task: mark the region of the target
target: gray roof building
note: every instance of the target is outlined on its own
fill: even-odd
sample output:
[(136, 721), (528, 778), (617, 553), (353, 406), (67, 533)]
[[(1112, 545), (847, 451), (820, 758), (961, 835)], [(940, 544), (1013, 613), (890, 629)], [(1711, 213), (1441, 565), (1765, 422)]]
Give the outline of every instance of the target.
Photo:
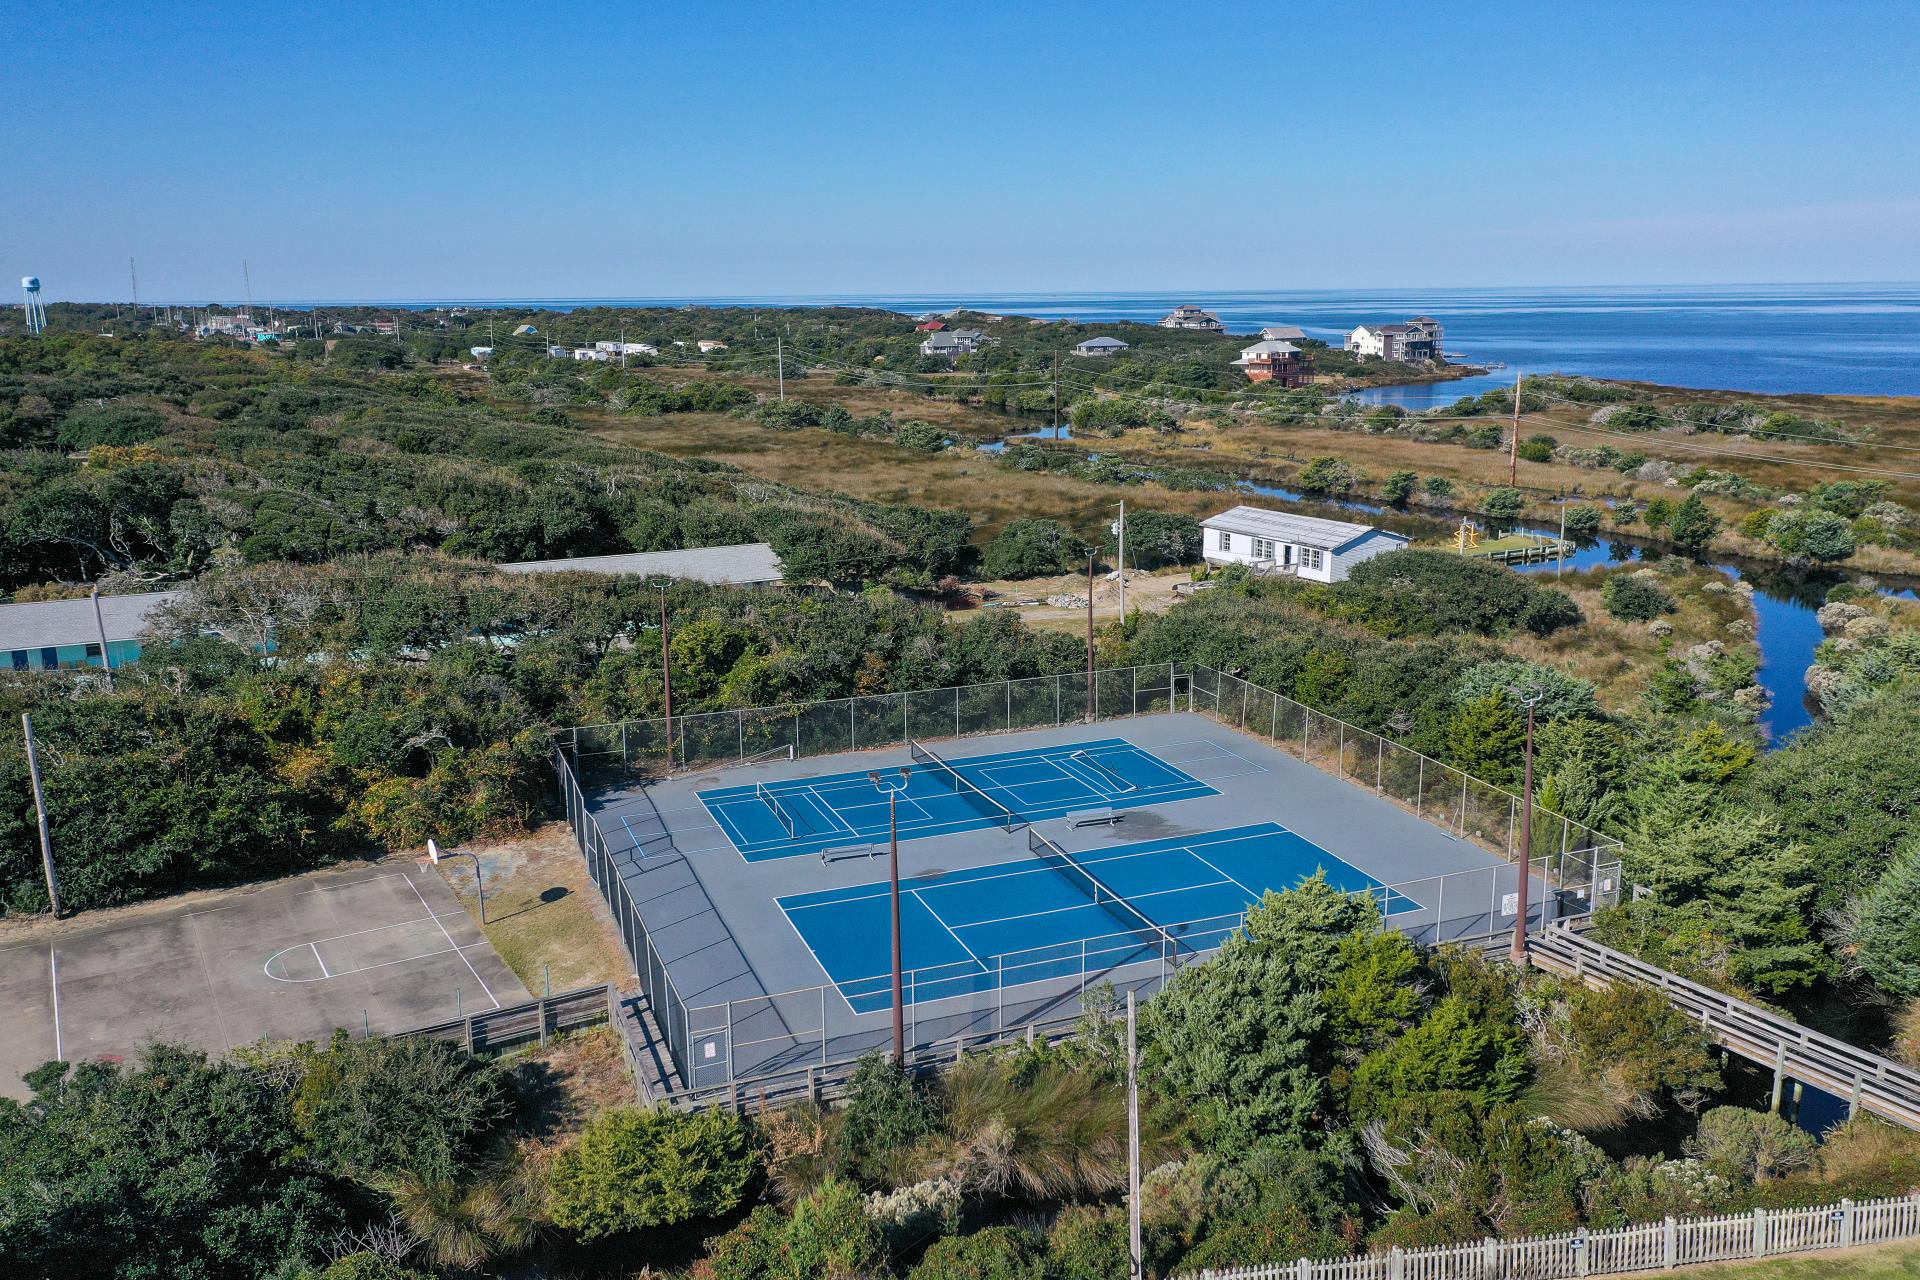
[(1088, 356), (1109, 355), (1128, 349), (1130, 345), (1123, 341), (1107, 336), (1100, 336), (1078, 343), (1073, 350), (1076, 355)]
[(133, 640), (145, 628), (149, 615), (159, 607), (184, 595), (182, 591), (166, 591), (141, 594), (100, 597), (100, 619), (97, 623), (91, 599), (86, 598), (0, 605), (0, 651), (99, 645), (102, 622), (109, 643)]
[(643, 553), (630, 553), (510, 563), (497, 566), (501, 572), (527, 574), (582, 572), (627, 576), (664, 576), (720, 585), (756, 585), (781, 582), (785, 569), (768, 543), (744, 544)]
[[(1336, 550), (1370, 534), (1386, 532), (1367, 525), (1294, 514), (1240, 504), (1201, 521), (1203, 528), (1264, 537), (1305, 546)], [(1402, 535), (1389, 533), (1385, 535), (1404, 544), (1409, 540)]]

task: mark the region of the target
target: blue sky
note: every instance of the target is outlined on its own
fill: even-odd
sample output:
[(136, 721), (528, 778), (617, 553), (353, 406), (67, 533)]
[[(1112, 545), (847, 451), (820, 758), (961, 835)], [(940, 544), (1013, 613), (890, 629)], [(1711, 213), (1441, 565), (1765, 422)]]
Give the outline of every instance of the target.
[(245, 257), (259, 298), (539, 297), (1917, 280), (1920, 271), (1920, 4), (1689, 3), (1240, 6), (1177, 3), (893, 5), (656, 4), (211, 6), (39, 3), (0, 10), (9, 85), (0, 120), (0, 273), (38, 272), (52, 298), (125, 298), (128, 256), (139, 259), (142, 298), (197, 301), (238, 296)]

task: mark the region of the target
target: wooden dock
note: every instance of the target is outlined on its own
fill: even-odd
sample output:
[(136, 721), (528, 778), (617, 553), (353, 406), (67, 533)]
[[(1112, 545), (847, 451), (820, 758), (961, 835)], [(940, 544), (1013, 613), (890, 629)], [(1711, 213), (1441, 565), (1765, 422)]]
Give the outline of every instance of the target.
[(1504, 563), (1528, 563), (1562, 558), (1573, 553), (1574, 545), (1571, 541), (1543, 535), (1509, 535), (1503, 537), (1484, 540), (1466, 549), (1462, 554), (1474, 558), (1488, 558)]

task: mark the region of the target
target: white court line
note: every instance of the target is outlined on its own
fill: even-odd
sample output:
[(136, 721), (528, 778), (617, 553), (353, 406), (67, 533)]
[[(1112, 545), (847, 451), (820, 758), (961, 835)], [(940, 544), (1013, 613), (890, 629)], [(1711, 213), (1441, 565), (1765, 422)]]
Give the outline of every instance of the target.
[(221, 911), (232, 909), (241, 904), (233, 903), (225, 905), (186, 913), (187, 918), (192, 918)]
[(457, 952), (496, 1009), (501, 1008), (500, 1003), (487, 986), (469, 960), (454, 942), (438, 915), (435, 915), (417, 885), (410, 877), (406, 877), (408, 885), (414, 892), (429, 915), (440, 929), (452, 949)]
[(405, 872), (385, 872), (335, 885), (324, 885), (309, 889), (298, 891), (290, 896), (303, 896), (314, 893), (340, 890), (374, 882), (382, 879), (395, 878), (407, 878)]
[(1231, 876), (1222, 869), (1190, 847), (1183, 847), (1182, 850), (1222, 877), (1224, 882), (1233, 883), (1243, 891), (1257, 899), (1260, 895), (1254, 892), (1250, 887)]
[(323, 979), (330, 979), (333, 975), (329, 972), (325, 963), (318, 950), (316, 941), (308, 944), (312, 951), (316, 960), (322, 971)]
[(57, 950), (54, 945), (49, 944), (49, 953), (51, 980), (51, 997), (55, 1042), (55, 1060), (64, 1060), (62, 1035), (59, 1012)]
[(923, 909), (934, 918), (962, 949), (982, 974), (989, 972), (979, 957), (959, 936), (940, 913), (922, 898), (918, 890), (908, 890), (920, 904)]

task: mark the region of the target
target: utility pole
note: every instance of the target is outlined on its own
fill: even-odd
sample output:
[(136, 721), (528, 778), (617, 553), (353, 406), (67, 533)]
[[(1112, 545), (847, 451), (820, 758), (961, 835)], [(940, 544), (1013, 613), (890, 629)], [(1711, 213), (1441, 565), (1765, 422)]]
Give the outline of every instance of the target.
[(779, 399), (784, 402), (784, 371), (783, 334), (776, 334), (777, 374), (779, 386)]
[(661, 654), (665, 716), (665, 729), (667, 756), (670, 772), (673, 764), (672, 714), (669, 652), (669, 625), (667, 605), (667, 584), (663, 581), (659, 584), (660, 600)]
[(1520, 425), (1521, 401), (1521, 391), (1524, 375), (1517, 374), (1516, 378), (1509, 462), (1509, 487), (1517, 487), (1517, 450)]
[(624, 335), (625, 331), (625, 323), (624, 318), (620, 321), (619, 336), (621, 359), (621, 367), (625, 370), (628, 366), (626, 344)]
[(1128, 989), (1126, 1006), (1127, 1032), (1126, 1044), (1128, 1092), (1127, 1099), (1128, 1123), (1128, 1183), (1130, 1280), (1144, 1280), (1144, 1264), (1142, 1238), (1141, 1174), (1139, 1099), (1137, 1071), (1136, 998), (1134, 990)]
[(1527, 920), (1530, 892), (1531, 832), (1533, 802), (1533, 771), (1535, 712), (1545, 695), (1544, 690), (1534, 689), (1524, 694), (1513, 691), (1526, 709), (1526, 729), (1520, 846), (1518, 904), (1510, 957), (1513, 964), (1524, 967), (1528, 962)]
[(104, 677), (109, 690), (113, 689), (113, 676), (111, 668), (108, 639), (104, 624), (103, 616), (98, 589), (95, 587), (90, 594), (101, 650)]
[(1126, 619), (1125, 571), (1126, 559), (1125, 554), (1126, 504), (1124, 499), (1119, 502), (1119, 517), (1117, 527), (1117, 560), (1116, 573), (1119, 589), (1119, 612), (1123, 627)]
[(1094, 722), (1094, 656), (1095, 652), (1093, 599), (1095, 579), (1095, 555), (1090, 553), (1088, 558), (1086, 634), (1086, 722), (1090, 724)]
[(138, 317), (139, 305), (137, 274), (137, 269), (134, 258), (130, 256), (129, 260), (132, 300), (136, 321)]
[(1060, 436), (1060, 384), (1059, 380), (1060, 360), (1059, 352), (1055, 352), (1053, 356), (1053, 393), (1052, 398), (1053, 420), (1053, 438), (1057, 440)]
[(36, 807), (39, 837), (44, 873), (50, 900), (52, 914), (57, 918), (62, 915), (47, 816), (30, 713), (22, 713), (22, 722), (32, 790)]
[(1560, 506), (1560, 546), (1557, 550), (1555, 578), (1557, 582), (1561, 577), (1562, 570), (1566, 556), (1566, 504), (1564, 494)]
[(253, 304), (250, 279), (250, 267), (247, 260), (243, 258), (243, 276), (245, 283), (245, 291), (249, 320), (251, 323), (251, 315)]

